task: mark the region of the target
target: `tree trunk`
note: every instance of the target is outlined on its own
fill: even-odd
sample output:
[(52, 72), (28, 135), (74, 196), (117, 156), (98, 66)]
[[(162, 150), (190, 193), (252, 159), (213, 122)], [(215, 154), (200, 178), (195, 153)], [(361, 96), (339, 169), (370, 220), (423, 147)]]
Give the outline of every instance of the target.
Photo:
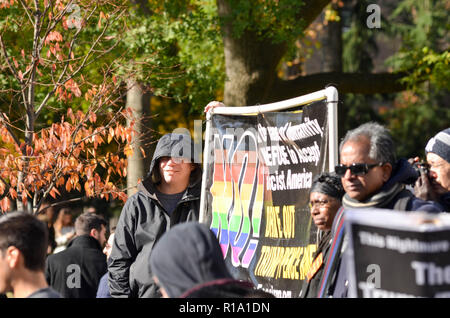
[[(233, 37), (232, 32), (232, 22), (223, 23), (222, 27), (226, 72), (224, 103), (228, 105), (239, 106), (252, 105), (265, 103), (269, 100), (272, 93), (272, 87), (277, 78), (277, 68), (280, 61), (287, 49), (287, 43), (280, 43), (274, 44), (269, 39), (263, 40), (251, 31), (244, 31), (242, 36), (238, 38)], [(299, 13), (299, 16), (308, 26), (315, 18), (331, 0), (304, 0), (304, 5)], [(220, 18), (225, 18), (230, 16), (232, 11), (230, 4), (227, 0), (217, 0), (218, 14)]]
[[(134, 151), (132, 156), (128, 158), (127, 175), (127, 195), (130, 196), (136, 192), (139, 179), (143, 179), (146, 175), (149, 164), (147, 154), (149, 153), (148, 140), (150, 133), (151, 122), (149, 117), (150, 109), (150, 93), (146, 92), (145, 86), (131, 79), (130, 79), (127, 84), (126, 106), (133, 110), (133, 114), (136, 120), (136, 129), (137, 133), (132, 143)], [(145, 150), (146, 158), (142, 156), (141, 148)]]
[[(228, 105), (238, 106), (253, 105), (264, 101), (267, 93), (269, 92), (276, 75), (276, 68), (279, 62), (286, 50), (286, 44), (273, 44), (268, 41), (264, 41), (258, 40), (258, 36), (250, 32), (244, 32), (240, 38), (234, 38), (232, 34), (232, 23), (226, 23), (222, 26), (226, 72), (224, 103)], [(218, 13), (221, 18), (229, 16), (231, 12), (231, 8), (229, 4), (226, 0), (217, 0)]]
[[(262, 40), (254, 34), (245, 30), (240, 38), (234, 38), (232, 34), (232, 22), (223, 23), (221, 27), (224, 47), (226, 74), (224, 97), (224, 104), (232, 106), (247, 106), (278, 101), (295, 97), (323, 89), (329, 84), (335, 84), (340, 93), (355, 93), (368, 94), (397, 92), (405, 89), (405, 85), (398, 81), (406, 74), (396, 73), (365, 74), (361, 73), (342, 73), (342, 48), (339, 22), (332, 22), (327, 29), (329, 42), (325, 49), (327, 58), (324, 65), (323, 73), (301, 76), (291, 80), (282, 80), (277, 75), (277, 67), (287, 49), (287, 43), (274, 44), (267, 40)], [(331, 0), (303, 0), (304, 4), (298, 15), (308, 27)], [(232, 11), (230, 4), (227, 0), (217, 0), (218, 14), (222, 19), (230, 16)]]
[[(327, 21), (327, 23), (324, 27), (325, 34), (324, 38), (321, 42), (322, 44), (322, 48), (321, 52), (323, 56), (323, 65), (322, 72), (342, 72), (342, 25), (341, 20), (337, 21)], [(337, 3), (332, 3), (331, 5), (333, 10), (339, 12), (339, 8)]]

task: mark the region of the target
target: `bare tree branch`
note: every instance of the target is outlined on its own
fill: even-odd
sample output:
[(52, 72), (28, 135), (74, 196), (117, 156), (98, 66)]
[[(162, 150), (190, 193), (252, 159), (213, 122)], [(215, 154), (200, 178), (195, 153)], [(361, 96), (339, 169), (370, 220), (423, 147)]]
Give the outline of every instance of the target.
[(34, 28), (34, 22), (32, 17), (32, 13), (30, 12), (30, 8), (28, 8), (27, 4), (22, 0), (20, 0), (20, 2), (22, 5), (27, 15), (29, 20), (30, 20), (30, 22), (33, 26)]
[(19, 73), (11, 61), (6, 50), (6, 48), (4, 44), (2, 35), (0, 33), (0, 46), (1, 52), (4, 58), (7, 63), (8, 67), (10, 71), (14, 77), (21, 85), (23, 84), (23, 80), (19, 78)]
[(13, 139), (17, 147), (20, 147), (20, 141), (14, 132), (12, 131), (11, 126), (8, 120), (7, 120), (2, 112), (0, 112), (0, 122), (5, 126), (8, 131), (10, 135)]
[(303, 0), (304, 5), (301, 8), (299, 15), (303, 20), (305, 23), (305, 27), (309, 26), (317, 17), (322, 11), (331, 1), (332, 0)]
[[(95, 47), (97, 46), (101, 39), (103, 39), (106, 32), (111, 24), (109, 20), (107, 20), (103, 29), (99, 36), (95, 40), (89, 50), (84, 57), (83, 60), (76, 70), (74, 71), (64, 79), (63, 78), (67, 71), (69, 65), (68, 61), (55, 84), (55, 86), (45, 97), (39, 106), (36, 111), (37, 117), (41, 111), (46, 104), (49, 99), (53, 96), (57, 89), (59, 87), (63, 85), (68, 81), (75, 77), (78, 73), (91, 64), (96, 60), (93, 59), (89, 61), (87, 60), (96, 52)], [(106, 50), (100, 51), (99, 50), (100, 54), (96, 55), (96, 59), (98, 59), (105, 55), (115, 48), (118, 44), (120, 40), (118, 40)], [(81, 29), (74, 35), (74, 36), (71, 42), (69, 50), (69, 55), (71, 51), (72, 52), (76, 37)], [(96, 10), (96, 6), (89, 14), (86, 20), (89, 20)], [(118, 17), (122, 16), (125, 13), (122, 12)]]

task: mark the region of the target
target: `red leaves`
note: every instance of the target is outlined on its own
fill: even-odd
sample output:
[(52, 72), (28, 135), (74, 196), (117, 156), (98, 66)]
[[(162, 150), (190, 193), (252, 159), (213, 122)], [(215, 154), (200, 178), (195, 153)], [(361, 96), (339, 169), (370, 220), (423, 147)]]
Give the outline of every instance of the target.
[(13, 139), (5, 126), (0, 126), (0, 137), (4, 143), (8, 144), (12, 144), (14, 143)]
[(134, 151), (133, 152), (133, 148), (128, 144), (127, 144), (124, 149), (124, 154), (128, 157), (132, 156)]
[(0, 208), (2, 212), (5, 212), (9, 210), (11, 206), (10, 198), (6, 197), (4, 198), (0, 201)]
[(67, 116), (71, 121), (72, 124), (76, 123), (75, 122), (75, 116), (71, 108), (70, 107), (67, 111)]
[(56, 199), (58, 194), (60, 197), (60, 194), (58, 190), (56, 190), (58, 189), (54, 187), (50, 190), (49, 194), (50, 194), (52, 198)]
[(47, 36), (44, 41), (44, 44), (47, 45), (51, 43), (52, 42), (62, 42), (63, 40), (62, 34), (57, 31), (51, 31)]
[(97, 118), (96, 114), (94, 112), (90, 112), (89, 115), (89, 121), (93, 124), (96, 122)]
[(13, 57), (12, 57), (14, 65), (16, 68), (20, 68), (19, 67), (17, 60)]
[[(116, 107), (121, 93), (121, 81), (112, 74), (116, 69), (110, 58), (118, 42), (109, 40), (116, 38), (105, 28), (110, 26), (108, 19), (114, 18), (114, 23), (125, 21), (120, 17), (127, 11), (126, 2), (100, 3), (93, 1), (43, 0), (35, 3), (31, 1), (0, 0), (0, 8), (16, 6), (10, 13), (4, 12), (5, 26), (2, 31), (5, 35), (8, 58), (4, 65), (9, 77), (19, 82), (1, 89), (13, 92), (19, 101), (10, 104), (20, 106), (12, 120), (2, 116), (0, 127), (0, 175), (10, 187), (0, 188), (10, 200), (28, 201), (35, 193), (44, 193), (52, 197), (59, 197), (61, 191), (86, 191), (87, 196), (123, 197), (115, 183), (126, 174), (126, 160), (130, 147), (124, 144), (133, 139), (133, 129), (125, 127), (126, 113), (99, 114), (99, 110)], [(89, 111), (85, 113), (69, 109), (61, 122), (46, 122), (42, 115), (68, 105)], [(18, 25), (22, 29), (20, 43), (14, 41), (17, 32), (14, 28), (9, 30), (10, 25)], [(1, 200), (0, 209), (5, 210), (9, 205), (8, 200)], [(87, 27), (89, 35), (81, 31), (80, 27)], [(96, 24), (103, 29), (96, 31)], [(30, 133), (27, 129), (37, 129)], [(97, 59), (104, 56), (102, 62)], [(10, 132), (17, 133), (11, 137)]]
[(77, 83), (72, 79), (71, 79), (67, 81), (66, 81), (65, 85), (64, 85), (66, 89), (72, 92), (73, 92), (76, 97), (80, 97), (82, 94), (80, 89)]
[[(134, 139), (135, 132), (132, 128), (123, 126), (127, 112), (116, 113), (114, 119), (108, 118), (108, 126), (102, 126), (105, 117), (94, 112), (84, 113), (80, 111), (74, 113), (72, 109), (68, 109), (64, 119), (57, 123), (52, 123), (50, 127), (42, 129), (39, 133), (33, 134), (32, 144), (22, 143), (20, 149), (15, 147), (12, 139), (4, 126), (0, 126), (0, 176), (7, 181), (10, 186), (7, 197), (13, 200), (20, 198), (24, 203), (31, 198), (31, 193), (42, 190), (53, 198), (57, 198), (61, 195), (60, 190), (64, 188), (67, 192), (84, 190), (88, 197), (96, 196), (107, 199), (126, 199), (126, 196), (115, 183), (110, 181), (114, 176), (121, 178), (126, 177), (127, 156), (131, 155), (133, 149), (127, 142)], [(0, 207), (1, 211), (9, 207), (10, 202), (1, 200)], [(99, 148), (107, 143), (108, 151)], [(6, 189), (0, 184), (0, 195)], [(18, 174), (24, 174), (21, 182), (18, 178)]]
[(8, 7), (13, 6), (15, 1), (13, 0), (3, 0), (5, 1), (0, 1), (0, 9), (6, 8), (10, 8)]

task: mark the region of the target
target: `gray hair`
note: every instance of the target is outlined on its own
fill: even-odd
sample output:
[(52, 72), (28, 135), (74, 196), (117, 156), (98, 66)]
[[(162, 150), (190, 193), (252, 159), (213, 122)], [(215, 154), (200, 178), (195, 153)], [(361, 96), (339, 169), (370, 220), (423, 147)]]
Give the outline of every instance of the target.
[(341, 153), (344, 144), (348, 141), (353, 140), (357, 140), (364, 136), (368, 138), (370, 143), (369, 157), (374, 160), (376, 160), (379, 162), (390, 163), (393, 167), (397, 161), (396, 157), (396, 153), (395, 144), (389, 130), (383, 126), (378, 123), (374, 122), (369, 122), (364, 124), (363, 124), (356, 128), (347, 132), (345, 136), (340, 143), (339, 149)]

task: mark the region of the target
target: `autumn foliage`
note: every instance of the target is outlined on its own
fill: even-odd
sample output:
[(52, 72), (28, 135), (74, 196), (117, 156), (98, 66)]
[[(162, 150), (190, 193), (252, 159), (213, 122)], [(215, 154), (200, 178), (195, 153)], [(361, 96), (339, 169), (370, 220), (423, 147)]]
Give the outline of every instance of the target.
[[(8, 84), (0, 88), (0, 208), (2, 212), (9, 211), (14, 200), (16, 208), (35, 212), (46, 197), (60, 198), (62, 188), (68, 192), (75, 191), (88, 197), (126, 200), (125, 189), (121, 189), (119, 180), (127, 174), (127, 157), (133, 153), (134, 128), (136, 122), (130, 110), (124, 108), (123, 91), (120, 80), (114, 74), (120, 59), (111, 56), (121, 40), (119, 31), (126, 9), (126, 1), (116, 0), (89, 1), (51, 0), (39, 1), (0, 1), (0, 28), (0, 80)], [(53, 122), (43, 118), (44, 112)]]
[[(121, 177), (126, 176), (126, 158), (115, 153), (108, 152), (99, 156), (98, 149), (101, 144), (114, 142), (120, 144), (125, 144), (123, 151), (124, 155), (131, 155), (133, 150), (130, 145), (134, 134), (133, 125), (123, 126), (119, 117), (131, 115), (127, 110), (115, 115), (110, 124), (94, 128), (92, 125), (96, 123), (96, 113), (91, 113), (87, 116), (81, 110), (74, 113), (70, 107), (66, 118), (62, 118), (61, 122), (52, 124), (51, 126), (33, 134), (33, 142), (31, 146), (23, 142), (19, 145), (15, 144), (13, 139), (4, 125), (0, 126), (0, 136), (3, 148), (0, 148), (0, 168), (1, 172), (0, 193), (7, 196), (0, 202), (2, 211), (8, 211), (10, 202), (8, 198), (16, 200), (21, 192), (20, 200), (25, 203), (36, 193), (47, 194), (54, 198), (60, 195), (58, 188), (64, 187), (69, 192), (73, 190), (82, 191), (82, 185), (87, 196), (92, 197), (110, 198), (126, 200), (126, 195), (110, 180), (110, 176), (115, 174)], [(107, 171), (105, 180), (96, 172), (98, 165)], [(18, 172), (22, 172), (27, 175), (22, 182), (18, 183)]]

